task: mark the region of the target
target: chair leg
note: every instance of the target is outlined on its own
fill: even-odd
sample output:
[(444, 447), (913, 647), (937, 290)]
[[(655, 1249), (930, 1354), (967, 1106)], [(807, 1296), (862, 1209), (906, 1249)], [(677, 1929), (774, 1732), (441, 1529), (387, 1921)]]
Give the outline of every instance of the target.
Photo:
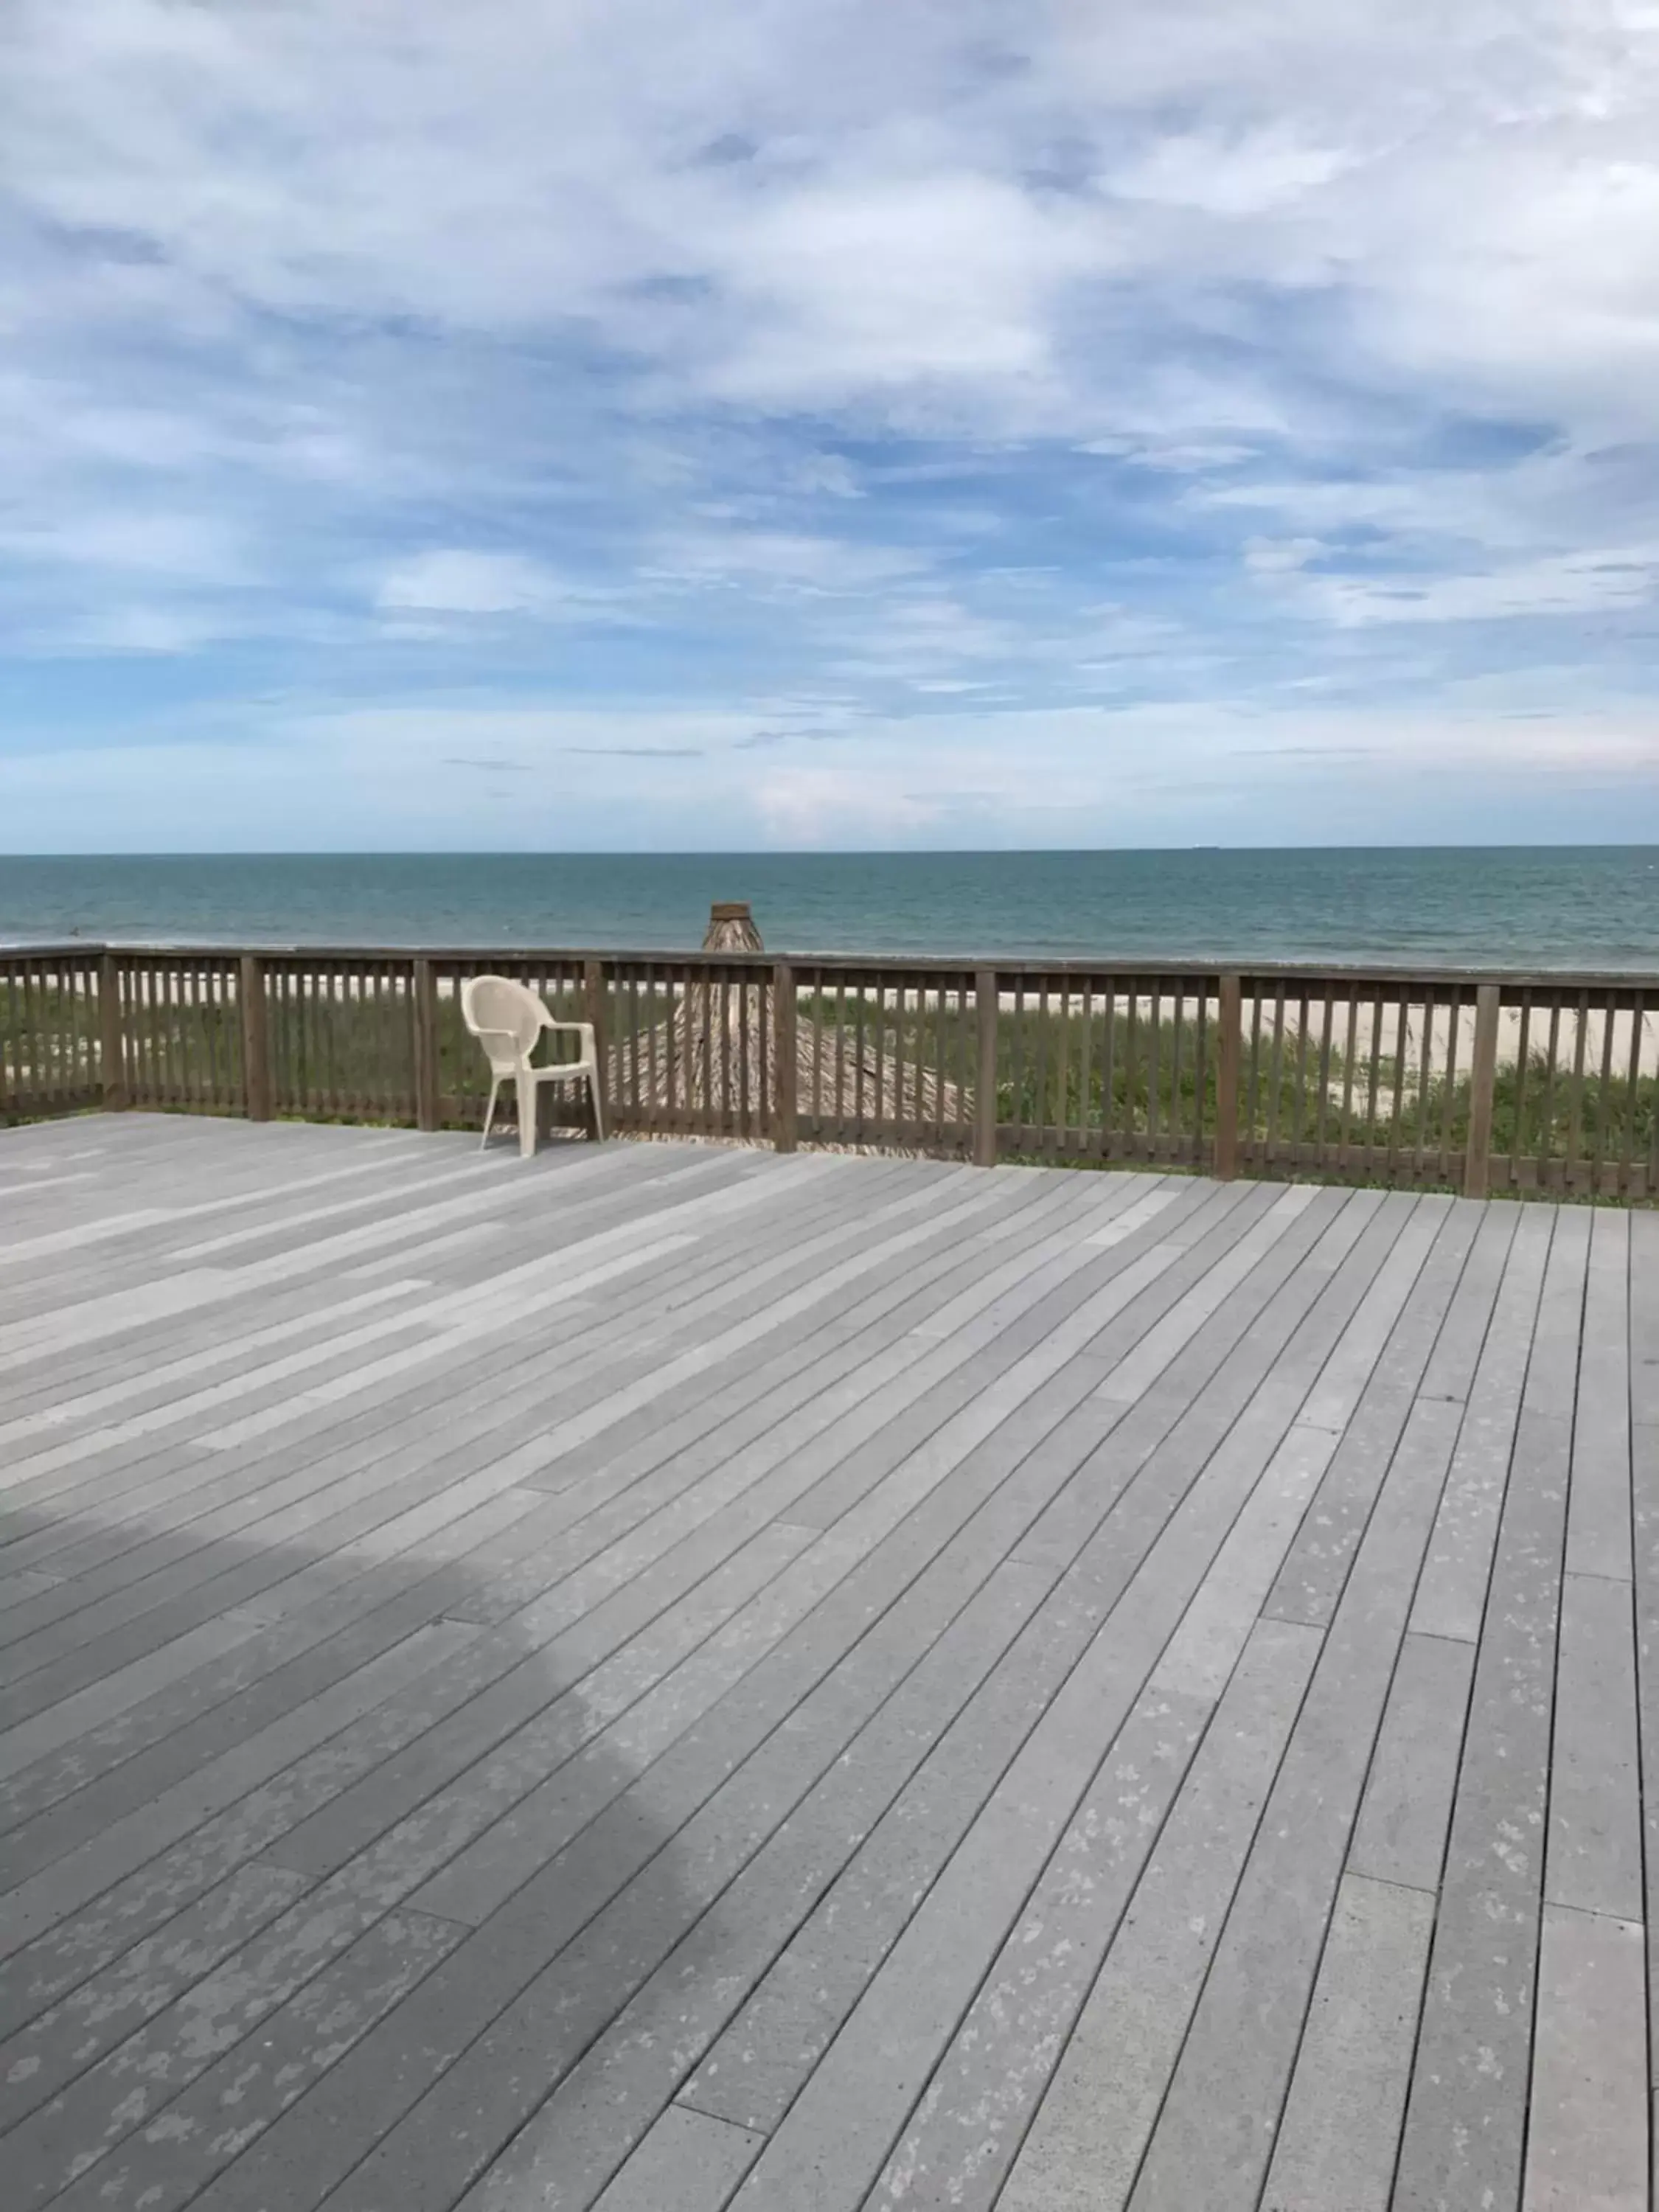
[(500, 1078), (495, 1078), (492, 1082), (481, 1141), (480, 1151), (485, 1149), (487, 1146), (500, 1086)]
[(532, 1157), (536, 1147), (538, 1112), (538, 1088), (532, 1074), (520, 1072), (515, 1079), (517, 1089), (520, 1157), (526, 1158)]
[(605, 1133), (596, 1070), (589, 1069), (588, 1079), (596, 1139), (600, 1141), (604, 1140)]

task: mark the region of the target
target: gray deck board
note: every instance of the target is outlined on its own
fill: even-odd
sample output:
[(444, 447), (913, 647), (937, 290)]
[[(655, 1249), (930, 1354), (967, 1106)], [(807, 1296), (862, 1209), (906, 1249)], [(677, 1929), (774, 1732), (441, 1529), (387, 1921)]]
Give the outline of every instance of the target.
[[(274, 1482), (269, 1474), (259, 1492), (268, 1501), (280, 1502), (284, 1490), (291, 1494), (294, 1486), (300, 1483), (301, 1497), (320, 1489), (337, 1502), (342, 1476), (352, 1472), (351, 1467), (313, 1451), (307, 1455), (307, 1463), (301, 1473)], [(407, 1440), (398, 1452), (395, 1431), (391, 1438), (382, 1436), (372, 1454), (366, 1455), (368, 1469), (384, 1469), (389, 1459), (395, 1459), (394, 1477), (400, 1474), (406, 1483), (410, 1468)], [(491, 1452), (492, 1432), (482, 1417), (475, 1414), (472, 1420), (458, 1423), (458, 1428), (466, 1437), (466, 1449), (477, 1457), (501, 1459), (499, 1449)], [(441, 1442), (435, 1455), (441, 1460), (447, 1456), (453, 1467), (457, 1454)], [(499, 1400), (491, 1411), (492, 1418), (502, 1410), (499, 1397), (503, 1387), (497, 1377), (494, 1383)], [(482, 1449), (476, 1431), (482, 1425), (486, 1431)], [(483, 1395), (482, 1386), (475, 1385), (468, 1395)], [(423, 1437), (422, 1452), (434, 1455)], [(267, 1535), (282, 1534), (281, 1529), (270, 1529)], [(514, 1408), (509, 1400), (506, 1410), (510, 1413)]]
[(1015, 2136), (1001, 2155), (1017, 2160), (1000, 2202), (1014, 2212), (1122, 2212), (1131, 2189), (1321, 1642), (1318, 1631), (1273, 1621), (1257, 1624), (1218, 1705), (1188, 1776), (1109, 1945), (1029, 2132)]
[(1643, 1918), (1643, 1881), (1636, 1695), (1629, 1585), (1569, 1571), (1563, 1579), (1545, 1886), (1547, 1901), (1635, 1921)]
[(1348, 1874), (1342, 1880), (1262, 2199), (1278, 2212), (1387, 2212), (1434, 1914), (1431, 1895)]
[(1455, 1434), (1456, 1408), (1424, 1400), (1408, 1424), (1333, 1619), (1130, 2201), (1134, 2207), (1254, 2205), (1263, 2183), (1354, 1820), (1408, 1610), (1413, 1581), (1431, 1528)]
[(1454, 1639), (1425, 1637), (1412, 1632), (1402, 1643), (1348, 1859), (1349, 1869), (1359, 1876), (1433, 1893), (1439, 1885), (1464, 1729), (1473, 1664), (1473, 1648)]
[(462, 1138), (132, 1114), (0, 1133), (0, 2152), (8, 2205), (86, 2212), (871, 2211), (893, 2205), (1032, 2212), (1643, 2206), (1649, 2189), (1658, 1834), (1642, 1787), (1659, 1747), (1659, 1216), (1368, 1192), (670, 1145), (477, 1149)]
[(1493, 1559), (1401, 2144), (1395, 2199), (1405, 2212), (1466, 2203), (1515, 2203), (1521, 2188), (1532, 2069), (1532, 2039), (1546, 1847), (1557, 1633), (1589, 1230), (1589, 1215), (1563, 1208), (1556, 1216)]
[(1643, 2033), (1643, 1945), (1641, 1927), (1601, 1915), (1547, 1904), (1543, 1917), (1534, 2081), (1522, 2203), (1526, 2212), (1575, 2212), (1589, 2204), (1607, 2212), (1643, 2212), (1649, 2201), (1649, 2102)]
[[(1630, 1326), (1635, 1625), (1639, 1747), (1643, 1775), (1659, 1774), (1659, 1214), (1634, 1220), (1631, 1237)], [(1645, 1918), (1648, 1937), (1649, 2045), (1650, 2078), (1659, 2079), (1652, 2056), (1659, 2042), (1659, 1793), (1644, 1791), (1643, 1808), (1644, 1846)]]

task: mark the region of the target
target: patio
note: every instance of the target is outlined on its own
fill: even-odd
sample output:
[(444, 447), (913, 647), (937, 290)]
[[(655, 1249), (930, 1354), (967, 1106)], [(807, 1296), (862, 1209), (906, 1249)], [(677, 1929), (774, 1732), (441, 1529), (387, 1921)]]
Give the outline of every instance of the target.
[(126, 1112), (0, 1130), (0, 2124), (11, 2212), (719, 2212), (996, 2205), (1005, 2212), (1329, 2212), (1647, 2205), (1651, 1972), (1640, 1775), (1659, 1717), (1659, 1215), (1424, 1194), (653, 1143), (554, 1143), (530, 1163), (463, 1136)]

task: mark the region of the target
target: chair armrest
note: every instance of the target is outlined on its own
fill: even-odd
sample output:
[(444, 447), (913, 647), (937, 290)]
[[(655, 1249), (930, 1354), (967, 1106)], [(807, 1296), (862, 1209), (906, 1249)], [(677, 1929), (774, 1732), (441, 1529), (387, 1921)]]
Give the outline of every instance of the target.
[[(543, 1030), (554, 1034), (572, 1033), (578, 1035), (581, 1042), (578, 1060), (585, 1057), (590, 1060), (596, 1060), (595, 1035), (593, 1026), (589, 1023), (559, 1020), (544, 1012)], [(545, 1064), (555, 1066), (563, 1064), (556, 1058)]]

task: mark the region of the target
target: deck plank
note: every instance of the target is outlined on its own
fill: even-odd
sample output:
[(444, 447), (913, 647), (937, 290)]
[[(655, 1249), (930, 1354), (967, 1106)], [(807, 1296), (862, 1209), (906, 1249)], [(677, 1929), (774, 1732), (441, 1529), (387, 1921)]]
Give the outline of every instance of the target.
[[(471, 2121), (458, 2130), (454, 2118), (462, 2093), (447, 2091), (435, 2106), (420, 2107), (410, 2124), (398, 2130), (373, 2160), (376, 2185), (411, 2203), (441, 2180), (447, 2163), (459, 2154), (477, 2159), (479, 2139), (487, 2141), (485, 2117), (491, 2106), (501, 2112), (504, 2091), (494, 2083), (500, 2069), (501, 2046), (514, 2048), (513, 2037), (527, 2032), (501, 2024), (483, 2038), (477, 2063), (469, 2057), (470, 2094), (476, 2107)], [(981, 1481), (995, 1489), (1004, 1471), (990, 1455), (975, 1468), (971, 1489), (959, 1467), (949, 1492), (941, 1489), (939, 1468), (923, 1469), (930, 1498), (941, 1498), (953, 1520), (976, 1497)], [(1017, 1519), (999, 1535), (997, 1518), (979, 1516), (972, 1526), (985, 1557), (997, 1559), (1018, 1534), (1021, 1522)], [(550, 2000), (537, 1984), (514, 2009), (529, 2018), (538, 2017)], [(436, 1885), (421, 1894), (427, 1904), (446, 1903), (453, 1910), (456, 1900)], [(513, 2125), (509, 2108), (494, 2122), (504, 2142)], [(556, 1848), (562, 1839), (557, 1832), (541, 1836), (543, 1855)], [(1127, 1265), (1127, 1240), (1114, 1248), (1115, 1264)], [(558, 1987), (562, 1975), (544, 1977), (550, 1992)], [(519, 1897), (528, 1899), (537, 1886), (532, 1882)], [(615, 1908), (626, 1913), (625, 1895)], [(908, 1524), (901, 1522), (893, 1536)]]
[(1348, 1874), (1342, 1879), (1266, 2185), (1264, 2202), (1280, 2212), (1388, 2212), (1433, 1917), (1433, 1898), (1419, 1891)]
[(1481, 1632), (1395, 2195), (1400, 2212), (1434, 2212), (1447, 2204), (1518, 2202), (1531, 2073), (1530, 2052), (1542, 1894), (1558, 1618), (1589, 1231), (1589, 1216), (1563, 1207), (1555, 1215)]
[[(1103, 1893), (1109, 1898), (1115, 1844), (1122, 1851), (1115, 1878), (1132, 1881), (1168, 1802), (1137, 1774), (1164, 1769), (1172, 1796), (1210, 1711), (1213, 1691), (1158, 1684), (1156, 1667), (1243, 1508), (1273, 1462), (1297, 1403), (1268, 1397), (1272, 1413), (1254, 1434), (1240, 1425), (1171, 1520), (924, 1905), (860, 2000), (850, 2022), (806, 2085), (744, 2186), (750, 2202), (790, 2208), (810, 2202), (809, 2177), (823, 2160), (831, 2139), (861, 2187), (874, 2184), (914, 2102), (923, 2094), (991, 1961), (948, 1938), (951, 1928), (981, 1924), (1000, 1949), (1013, 1934), (1024, 1897), (1054, 1853), (1073, 1838), (1088, 1873), (1088, 1842), (1099, 1842)], [(1108, 1759), (1097, 1785), (1104, 1806), (1121, 1797), (1131, 1814), (1118, 1823), (1088, 1799), (1079, 1814), (1079, 1785), (1104, 1753)], [(1374, 1326), (1361, 1288), (1350, 1325), (1363, 1334)], [(1303, 1384), (1302, 1398), (1317, 1384), (1324, 1359)], [(1347, 1338), (1340, 1333), (1326, 1358), (1340, 1358)], [(890, 2172), (883, 2189), (897, 2195), (902, 2177)], [(1149, 1823), (1132, 1809), (1143, 1789)], [(1395, 1225), (1402, 1231), (1412, 1209), (1396, 1209)], [(1373, 1256), (1379, 1274), (1389, 1253), (1379, 1248)], [(1296, 1340), (1282, 1357), (1295, 1370)], [(1112, 1747), (1126, 1722), (1124, 1746)]]
[[(1640, 1759), (1644, 1778), (1659, 1775), (1659, 1212), (1634, 1218), (1631, 1231), (1630, 1328), (1635, 1629)], [(1650, 2063), (1651, 2077), (1659, 2086), (1659, 2064), (1651, 2055), (1659, 2049), (1659, 1790), (1644, 1790), (1644, 1817)]]
[(1642, 1790), (1659, 1738), (1659, 1216), (1412, 1194), (672, 1144), (478, 1151), (463, 1138), (137, 1114), (0, 1133), (0, 2145), (9, 2205), (79, 2212), (874, 2212), (887, 2205), (1035, 2212), (1558, 2207), (1647, 2202), (1658, 1839)]
[(1632, 1577), (1630, 1328), (1628, 1306), (1630, 1258), (1628, 1216), (1620, 1211), (1598, 1211), (1592, 1216), (1568, 1517), (1566, 1567), (1568, 1573), (1601, 1577), (1628, 1584)]
[(1408, 1632), (1403, 1640), (1347, 1862), (1350, 1871), (1361, 1877), (1434, 1893), (1438, 1889), (1459, 1764), (1473, 1667), (1473, 1649), (1461, 1642)]
[[(566, 1536), (560, 1544), (560, 1564), (568, 1571), (579, 1564), (586, 1554), (579, 1546), (574, 1547), (569, 1537)], [(618, 1522), (614, 1510), (611, 1511), (609, 1522), (601, 1533), (613, 1535), (632, 1523), (633, 1506), (625, 1510), (622, 1522)], [(520, 1601), (526, 1601), (545, 1586), (547, 1577), (544, 1574), (536, 1577), (521, 1593)], [(419, 1449), (412, 1449), (406, 1446), (401, 1460), (406, 1472), (410, 1465), (418, 1465), (423, 1455)], [(653, 1502), (647, 1492), (636, 1491), (633, 1505), (641, 1509)], [(566, 1514), (561, 1525), (568, 1527), (581, 1517), (579, 1511)], [(854, 1354), (868, 1358), (871, 1348), (866, 1345), (860, 1347), (854, 1340)], [(729, 1425), (721, 1433), (723, 1442), (731, 1442), (731, 1429)], [(618, 1486), (608, 1480), (602, 1487), (607, 1493)], [(609, 1502), (613, 1508), (617, 1501), (612, 1498)], [(939, 1265), (947, 1265), (949, 1261), (935, 1263)], [(465, 1464), (464, 1460), (452, 1464)], [(337, 1472), (333, 1479), (338, 1482)], [(510, 1603), (506, 1609), (513, 1610)]]
[(1643, 1944), (1640, 1926), (1597, 1914), (1547, 1904), (1543, 1916), (1534, 2074), (1522, 2212), (1576, 2212), (1592, 2205), (1600, 2212), (1643, 2212), (1649, 2202), (1649, 2097), (1643, 2032)]
[(1552, 1210), (1538, 1206), (1527, 1208), (1515, 1227), (1489, 1329), (1467, 1398), (1467, 1411), (1413, 1610), (1411, 1627), (1417, 1633), (1457, 1638), (1474, 1645), (1480, 1636), (1500, 1514), (1504, 1498), (1553, 1229)]
[(1253, 2206), (1262, 2186), (1373, 1746), (1382, 1719), (1417, 1567), (1432, 1522), (1455, 1435), (1457, 1407), (1425, 1399), (1409, 1420), (1335, 1612), (1131, 2200), (1137, 2212), (1168, 2206)]
[(1254, 1632), (1096, 1978), (998, 2203), (1009, 2212), (1123, 2212), (1211, 1957), (1322, 1641), (1318, 1631), (1264, 1621)]
[(1563, 1578), (1544, 1896), (1547, 1901), (1637, 1922), (1644, 1914), (1635, 1670), (1629, 1584), (1569, 1571)]

